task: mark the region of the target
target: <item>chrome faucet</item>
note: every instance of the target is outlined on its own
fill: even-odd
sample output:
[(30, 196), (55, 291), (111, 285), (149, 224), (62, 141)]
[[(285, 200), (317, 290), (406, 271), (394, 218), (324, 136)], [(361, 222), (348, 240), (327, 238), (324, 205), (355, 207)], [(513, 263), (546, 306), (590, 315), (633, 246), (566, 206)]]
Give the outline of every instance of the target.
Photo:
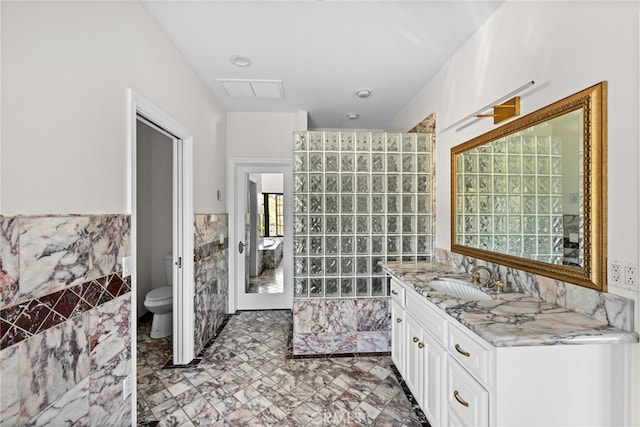
[[(495, 282), (493, 272), (488, 268), (481, 265), (477, 265), (472, 268), (471, 272), (471, 276), (474, 284), (477, 284), (481, 286), (488, 287), (492, 287)], [(480, 280), (482, 275), (478, 272), (482, 270), (486, 271), (488, 275), (487, 281), (483, 285)]]

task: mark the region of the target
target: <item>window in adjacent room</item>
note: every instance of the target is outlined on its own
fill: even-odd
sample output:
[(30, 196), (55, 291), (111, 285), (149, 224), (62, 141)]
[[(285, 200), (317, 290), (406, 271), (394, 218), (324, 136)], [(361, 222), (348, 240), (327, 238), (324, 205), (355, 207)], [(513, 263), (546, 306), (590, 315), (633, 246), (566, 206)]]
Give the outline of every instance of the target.
[(264, 213), (265, 237), (282, 237), (284, 233), (284, 198), (282, 193), (264, 193)]

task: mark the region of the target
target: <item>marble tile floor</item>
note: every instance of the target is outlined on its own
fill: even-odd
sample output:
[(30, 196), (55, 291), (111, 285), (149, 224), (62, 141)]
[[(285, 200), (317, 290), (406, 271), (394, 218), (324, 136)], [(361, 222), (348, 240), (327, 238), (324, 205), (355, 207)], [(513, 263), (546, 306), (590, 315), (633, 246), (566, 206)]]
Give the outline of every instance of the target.
[(394, 368), (388, 356), (318, 358), (291, 359), (290, 354), (291, 312), (282, 310), (270, 311), (246, 311), (233, 315), (210, 347), (203, 351), (200, 363), (191, 368), (162, 369), (171, 356), (171, 338), (152, 340), (148, 337), (149, 323), (141, 324), (138, 329), (137, 370), (138, 426), (156, 424), (160, 426), (422, 426), (394, 373)]
[(249, 285), (247, 291), (249, 293), (281, 293), (284, 291), (283, 286), (284, 281), (283, 270), (283, 265), (282, 261), (276, 269), (266, 269), (258, 276), (250, 277)]

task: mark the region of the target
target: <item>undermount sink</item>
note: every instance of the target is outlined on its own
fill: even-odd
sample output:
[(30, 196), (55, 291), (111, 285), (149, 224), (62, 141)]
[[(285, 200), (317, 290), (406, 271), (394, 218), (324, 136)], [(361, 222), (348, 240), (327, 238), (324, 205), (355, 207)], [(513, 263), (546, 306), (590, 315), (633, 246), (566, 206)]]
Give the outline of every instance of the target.
[(472, 286), (467, 282), (461, 280), (440, 278), (428, 282), (429, 286), (437, 290), (457, 298), (473, 301), (484, 301), (493, 299), (490, 295), (477, 288)]

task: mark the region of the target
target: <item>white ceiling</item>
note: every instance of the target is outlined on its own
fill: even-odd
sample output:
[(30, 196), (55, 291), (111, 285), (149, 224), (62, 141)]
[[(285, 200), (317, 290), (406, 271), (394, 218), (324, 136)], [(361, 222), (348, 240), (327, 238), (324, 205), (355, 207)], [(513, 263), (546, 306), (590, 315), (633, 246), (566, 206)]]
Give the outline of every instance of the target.
[[(389, 121), (426, 83), (430, 78), (462, 45), (504, 0), (390, 1), (163, 1), (146, 0), (144, 4), (229, 112), (286, 112), (309, 111), (309, 128), (384, 129)], [(285, 98), (231, 98), (218, 80), (226, 79), (281, 81)], [(250, 57), (252, 66), (240, 67), (232, 64), (230, 58), (235, 55)], [(371, 88), (372, 96), (366, 99), (357, 98), (355, 91), (360, 88)], [(346, 119), (348, 113), (359, 113), (359, 120)]]

